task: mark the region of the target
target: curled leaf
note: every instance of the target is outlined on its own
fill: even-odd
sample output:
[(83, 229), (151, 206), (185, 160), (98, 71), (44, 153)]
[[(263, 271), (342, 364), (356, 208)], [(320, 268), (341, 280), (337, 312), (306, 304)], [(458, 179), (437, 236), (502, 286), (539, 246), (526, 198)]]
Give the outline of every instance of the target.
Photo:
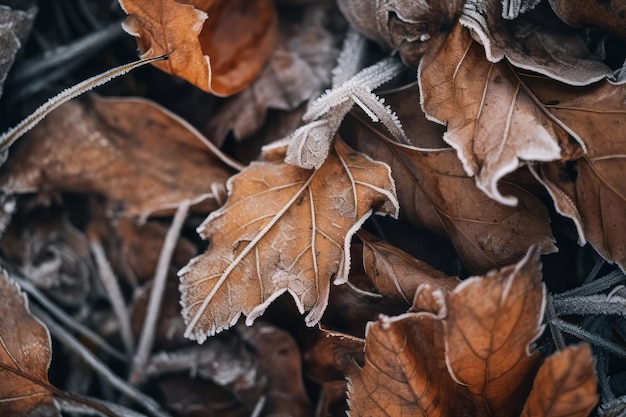
[(567, 0), (548, 0), (556, 14), (565, 22), (573, 26), (594, 26), (602, 28), (623, 39), (626, 38), (626, 1), (622, 0), (601, 1), (593, 0), (579, 0), (575, 2), (571, 2)]
[(340, 283), (346, 282), (350, 265), (349, 247), (352, 236), (373, 210), (396, 217), (398, 208), (393, 181), (387, 165), (375, 162), (365, 156), (350, 149), (342, 142), (336, 141), (335, 150), (318, 170), (305, 170), (280, 161), (254, 163), (228, 182), (230, 200), (220, 209), (212, 213), (199, 229), (201, 235), (212, 242), (206, 253), (194, 259), (181, 272), (181, 302), (187, 327), (187, 336), (200, 342), (235, 323), (241, 314), (246, 314), (248, 324), (262, 314), (270, 303), (283, 292), (290, 292), (301, 312), (310, 311), (306, 318), (307, 325), (314, 325), (320, 320), (328, 301), (330, 280)]
[(165, 0), (119, 0), (122, 8), (130, 15), (122, 25), (128, 33), (136, 37), (142, 59), (166, 54), (169, 60), (153, 64), (169, 73), (183, 78), (205, 91), (221, 95), (231, 95), (246, 88), (257, 76), (273, 49), (276, 32), (277, 17), (272, 0), (189, 0), (185, 1)]

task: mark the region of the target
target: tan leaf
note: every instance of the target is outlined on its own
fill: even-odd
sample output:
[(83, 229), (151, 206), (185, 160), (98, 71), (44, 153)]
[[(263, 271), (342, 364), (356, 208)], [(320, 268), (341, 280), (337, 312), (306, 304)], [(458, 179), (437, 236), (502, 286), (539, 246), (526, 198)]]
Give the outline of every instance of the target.
[(58, 410), (51, 393), (45, 386), (49, 386), (48, 377), (48, 370), (51, 359), (51, 347), (50, 336), (46, 327), (31, 315), (26, 297), (19, 289), (16, 284), (10, 281), (4, 274), (0, 274), (0, 340), (0, 415), (7, 416), (59, 416)]
[(528, 378), (538, 359), (538, 354), (529, 352), (529, 345), (542, 331), (541, 321), (543, 316), (545, 289), (541, 281), (541, 267), (538, 248), (533, 248), (518, 264), (490, 273), (483, 277), (474, 277), (464, 281), (448, 296), (448, 314), (446, 320), (446, 360), (451, 374), (458, 383), (466, 385), (469, 391), (473, 393), (476, 407), (486, 410), (489, 416), (509, 416), (518, 414), (529, 391)]
[(593, 356), (589, 345), (584, 344), (577, 346), (570, 346), (546, 359), (539, 369), (534, 382), (533, 387), (520, 417), (587, 417), (597, 404), (598, 398), (596, 393), (597, 381)]
[(623, 39), (626, 38), (626, 1), (622, 0), (613, 0), (606, 2), (591, 0), (579, 0), (575, 2), (564, 0), (549, 0), (553, 9), (562, 20), (571, 25), (576, 26), (584, 26), (582, 25), (596, 26), (607, 30)]
[[(503, 0), (467, 0), (464, 5), (463, 13), (458, 22), (473, 30), (474, 38), (479, 38), (484, 47), (487, 59), (495, 63), (505, 58), (516, 67), (540, 73), (572, 85), (586, 85), (613, 75), (612, 69), (602, 62), (601, 58), (591, 53), (583, 39), (573, 30), (568, 31), (566, 27), (543, 27), (524, 19), (520, 16), (512, 21), (503, 19)], [(579, 9), (579, 3), (574, 8)]]
[(421, 102), (427, 117), (448, 126), (443, 139), (455, 148), (467, 174), (475, 176), (478, 187), (491, 197), (504, 204), (514, 205), (518, 202), (515, 197), (502, 195), (498, 188), (498, 181), (505, 175), (516, 170), (522, 161), (547, 161), (559, 159), (561, 155), (559, 142), (567, 139), (567, 133), (539, 108), (514, 71), (506, 61), (492, 63), (487, 60), (482, 46), (472, 40), (468, 30), (457, 24), (440, 50), (427, 52), (420, 65), (419, 77), (422, 96)]
[(301, 312), (310, 311), (306, 318), (306, 324), (313, 325), (319, 321), (328, 301), (330, 280), (334, 278), (336, 283), (346, 282), (350, 265), (349, 248), (351, 237), (373, 210), (396, 217), (398, 208), (393, 182), (387, 165), (375, 162), (351, 149), (339, 141), (334, 152), (318, 170), (305, 170), (280, 162), (255, 162), (228, 182), (230, 199), (221, 209), (212, 213), (200, 228), (201, 235), (212, 242), (207, 252), (191, 261), (181, 272), (181, 299), (188, 337), (201, 341), (235, 323), (241, 314), (246, 314), (248, 324), (259, 316), (276, 297), (285, 292), (291, 294)]
[(614, 85), (606, 81), (586, 87), (568, 87), (550, 80), (536, 77), (525, 77), (525, 81), (535, 94), (554, 116), (567, 126), (570, 131), (586, 145), (586, 153), (575, 159), (544, 164), (539, 169), (541, 178), (554, 200), (558, 211), (574, 220), (577, 226), (581, 242), (589, 241), (603, 257), (618, 264), (622, 269), (626, 270), (626, 222), (626, 183), (622, 177), (626, 169), (626, 111), (623, 106), (626, 99), (626, 85)]
[(246, 0), (188, 0), (184, 1), (166, 0), (119, 0), (122, 8), (130, 15), (122, 25), (128, 33), (136, 37), (142, 59), (167, 54), (169, 59), (154, 65), (171, 74), (180, 76), (203, 90), (220, 95), (231, 95), (246, 88), (257, 76), (273, 49), (277, 18), (272, 0), (259, 0), (251, 2)]
[[(506, 180), (501, 181), (500, 188), (518, 199), (518, 207), (505, 206), (487, 197), (477, 187), (474, 180), (466, 174), (452, 149), (432, 150), (401, 145), (388, 138), (387, 134), (363, 119), (349, 116), (346, 120), (344, 135), (355, 148), (390, 165), (395, 182), (400, 190), (399, 199), (402, 212), (412, 223), (426, 227), (451, 239), (465, 266), (472, 273), (483, 273), (493, 268), (507, 265), (521, 258), (534, 243), (541, 246), (543, 254), (556, 251), (548, 220), (548, 212), (540, 201), (518, 185)], [(422, 114), (420, 122), (414, 108), (412, 112), (401, 105), (398, 115), (410, 139), (420, 147), (423, 136), (426, 147), (436, 143), (436, 137), (441, 132), (434, 123), (427, 121)], [(419, 96), (419, 91), (414, 89), (411, 95), (395, 93), (384, 96), (394, 109), (396, 102), (405, 102)], [(406, 118), (412, 113), (411, 119)]]
[(28, 134), (19, 148), (15, 150), (0, 177), (0, 187), (10, 194), (43, 191), (64, 191), (101, 193), (108, 197), (109, 211), (144, 218), (153, 213), (165, 214), (173, 211), (182, 200), (190, 200), (197, 204), (197, 210), (205, 213), (217, 207), (212, 186), (224, 184), (233, 171), (223, 163), (218, 149), (207, 149), (207, 141), (185, 122), (153, 103), (139, 99), (106, 99), (94, 98), (88, 107), (71, 101), (53, 112)]
[(405, 252), (377, 238), (373, 235), (364, 231), (360, 231), (356, 234), (363, 243), (363, 261), (365, 271), (372, 281), (380, 294), (411, 306), (417, 289), (420, 285), (427, 284), (448, 294), (459, 282), (457, 278), (449, 276), (422, 261), (415, 259)]
[(447, 371), (444, 355), (444, 330), (442, 320), (433, 314), (432, 313), (409, 313), (392, 318), (384, 317), (368, 325), (367, 330), (365, 354), (365, 363), (362, 369), (356, 366), (348, 375), (348, 392), (350, 408), (350, 416), (379, 417), (385, 416), (394, 417), (412, 416), (435, 417), (445, 417), (455, 415), (481, 416), (486, 414), (474, 411), (472, 405), (467, 398), (467, 388), (453, 381)]

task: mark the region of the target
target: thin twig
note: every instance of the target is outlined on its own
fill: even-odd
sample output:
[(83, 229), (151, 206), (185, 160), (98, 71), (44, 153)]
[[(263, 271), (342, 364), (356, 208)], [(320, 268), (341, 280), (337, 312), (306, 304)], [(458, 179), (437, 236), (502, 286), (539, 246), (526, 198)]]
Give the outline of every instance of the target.
[(182, 227), (187, 216), (190, 205), (190, 200), (184, 200), (179, 205), (174, 217), (171, 225), (166, 235), (159, 257), (150, 298), (147, 309), (143, 327), (136, 352), (133, 359), (132, 369), (130, 374), (129, 381), (134, 384), (138, 384), (143, 378), (143, 373), (153, 346), (156, 333), (157, 322), (159, 317), (164, 293), (166, 286), (168, 273), (172, 257), (181, 232)]
[(63, 91), (50, 99), (17, 125), (0, 136), (0, 152), (7, 149), (19, 138), (35, 126), (52, 111), (68, 101), (96, 87), (105, 83), (114, 78), (125, 74), (134, 69), (155, 61), (167, 59), (167, 55), (163, 55), (156, 57), (143, 59), (117, 67), (81, 82)]
[(88, 349), (77, 340), (66, 330), (52, 319), (49, 315), (35, 305), (30, 308), (36, 310), (37, 317), (42, 320), (49, 330), (52, 336), (59, 340), (63, 345), (83, 360), (98, 374), (117, 390), (136, 402), (152, 415), (156, 417), (170, 417), (169, 414), (162, 410), (158, 403), (150, 397), (144, 394), (131, 385), (126, 382), (115, 374)]
[(583, 285), (587, 284), (593, 281), (599, 272), (602, 267), (605, 263), (605, 260), (601, 257), (599, 256), (594, 266), (590, 272), (587, 275), (585, 279), (582, 284)]
[(604, 348), (621, 357), (626, 357), (626, 349), (619, 345), (596, 334), (594, 334), (576, 325), (564, 321), (560, 319), (555, 319), (553, 322), (555, 326), (564, 332), (572, 335), (580, 339)]
[(575, 315), (617, 315), (626, 316), (626, 299), (619, 296), (610, 297), (606, 295), (591, 295), (587, 296), (579, 296), (563, 298), (554, 301), (554, 306), (558, 316), (574, 314)]
[(107, 292), (110, 301), (119, 324), (121, 338), (127, 353), (132, 356), (134, 341), (130, 324), (130, 316), (116, 277), (108, 261), (104, 250), (97, 238), (92, 238), (90, 242), (91, 250), (94, 256), (101, 280)]
[(558, 319), (557, 317), (554, 305), (554, 300), (551, 294), (548, 294), (546, 298), (546, 315), (548, 326), (550, 330), (554, 343), (558, 350), (561, 350), (565, 349), (566, 345), (564, 338), (559, 328), (554, 325), (553, 321)]
[(576, 296), (596, 294), (613, 287), (618, 284), (626, 280), (626, 276), (621, 270), (616, 270), (596, 280), (589, 283), (558, 294), (553, 294), (554, 300)]
[[(67, 398), (56, 399), (63, 412), (101, 416), (105, 415), (100, 412), (100, 411), (86, 405)], [(130, 409), (118, 404), (98, 399), (87, 397), (91, 402), (101, 404), (122, 417), (146, 417), (146, 415)]]

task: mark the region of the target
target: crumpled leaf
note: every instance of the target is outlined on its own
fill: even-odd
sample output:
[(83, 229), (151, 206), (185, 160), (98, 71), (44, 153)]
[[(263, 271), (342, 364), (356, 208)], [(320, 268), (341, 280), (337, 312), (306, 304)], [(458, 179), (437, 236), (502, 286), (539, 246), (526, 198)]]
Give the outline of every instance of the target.
[(39, 211), (15, 218), (0, 241), (0, 244), (4, 257), (19, 269), (21, 273), (54, 300), (65, 307), (76, 308), (83, 305), (91, 291), (96, 269), (89, 250), (89, 243), (84, 233), (74, 227), (69, 221), (66, 214), (43, 213)]
[(336, 140), (335, 150), (319, 170), (304, 170), (279, 161), (254, 163), (228, 182), (230, 199), (220, 210), (213, 212), (199, 229), (202, 236), (212, 241), (207, 253), (193, 259), (181, 272), (181, 302), (187, 327), (186, 336), (200, 342), (235, 323), (241, 314), (246, 314), (248, 324), (262, 314), (269, 304), (283, 292), (290, 292), (300, 312), (310, 311), (305, 322), (312, 326), (319, 321), (328, 301), (330, 279), (340, 284), (346, 281), (350, 266), (349, 245), (352, 236), (372, 211), (396, 216), (398, 208), (393, 182), (387, 165), (375, 162)]
[(539, 369), (534, 382), (532, 390), (527, 400), (520, 417), (558, 417), (562, 416), (575, 417), (588, 417), (596, 405), (599, 397), (596, 392), (597, 382), (593, 357), (590, 346), (586, 344), (575, 346), (570, 346), (546, 359)]
[(8, 6), (0, 5), (0, 98), (2, 95), (4, 82), (13, 64), (16, 55), (25, 42), (29, 34), (37, 11), (36, 7), (31, 7), (27, 10), (12, 9)]
[(384, 316), (368, 325), (365, 346), (365, 363), (362, 368), (355, 366), (348, 373), (350, 410), (350, 416), (447, 416), (456, 415), (505, 417), (518, 415), (530, 390), (539, 357), (538, 352), (529, 353), (529, 345), (542, 330), (541, 322), (544, 305), (544, 288), (542, 284), (538, 251), (535, 247), (517, 264), (490, 273), (483, 277), (473, 277), (461, 283), (445, 298), (439, 289), (433, 291), (425, 284), (415, 298), (422, 297), (421, 305), (429, 306), (427, 310), (390, 317)]
[(602, 28), (623, 39), (626, 38), (626, 1), (622, 0), (601, 1), (593, 0), (581, 0), (574, 2), (564, 0), (548, 0), (556, 14), (565, 22), (573, 26), (596, 26)]
[(365, 351), (365, 364), (362, 369), (355, 365), (348, 375), (348, 392), (351, 417), (402, 417), (406, 416), (441, 417), (465, 414), (475, 416), (484, 415), (475, 413), (468, 397), (467, 388), (453, 381), (448, 372), (445, 361), (444, 328), (440, 317), (428, 312), (406, 314), (390, 318), (385, 316), (377, 321), (368, 324)]
[(525, 81), (549, 111), (586, 145), (586, 153), (574, 152), (570, 159), (540, 165), (539, 175), (550, 193), (559, 212), (573, 220), (577, 227), (581, 244), (589, 241), (600, 255), (609, 261), (616, 262), (622, 270), (626, 270), (626, 185), (622, 175), (626, 170), (626, 124), (624, 104), (626, 97), (626, 85), (614, 85), (606, 81), (586, 87), (567, 87), (551, 80), (534, 77), (524, 77)]
[[(590, 52), (584, 41), (572, 30), (569, 34), (562, 28), (541, 27), (522, 18), (518, 18), (512, 22), (505, 20), (502, 15), (502, 0), (467, 0), (464, 5), (463, 14), (458, 21), (463, 25), (472, 29), (475, 38), (479, 38), (484, 47), (487, 59), (491, 62), (498, 63), (505, 57), (514, 66), (546, 75), (554, 79), (573, 85), (586, 85), (613, 75), (613, 71)], [(574, 8), (578, 9), (582, 6), (577, 3)]]
[(485, 409), (489, 415), (509, 416), (518, 414), (528, 393), (528, 375), (537, 363), (539, 356), (537, 352), (530, 353), (530, 345), (543, 330), (542, 321), (545, 302), (545, 288), (541, 281), (541, 267), (538, 248), (532, 248), (522, 261), (514, 265), (490, 273), (483, 277), (469, 278), (458, 285), (448, 298), (448, 314), (446, 320), (446, 361), (452, 377), (459, 383), (467, 386), (473, 397), (476, 407)]
[(377, 238), (373, 235), (364, 231), (360, 231), (356, 234), (363, 243), (363, 262), (365, 271), (372, 281), (381, 295), (411, 306), (417, 289), (421, 285), (429, 285), (446, 293), (452, 290), (459, 283), (458, 279), (447, 275), (424, 262), (414, 258), (405, 252)]
[[(246, 139), (258, 130), (265, 121), (268, 109), (290, 111), (295, 109), (310, 98), (318, 96), (324, 88), (330, 84), (331, 74), (338, 53), (336, 36), (329, 29), (328, 15), (336, 11), (323, 2), (318, 2), (307, 6), (297, 14), (303, 17), (297, 21), (280, 21), (277, 45), (267, 63), (256, 80), (246, 89), (226, 101), (211, 118), (206, 129), (208, 135), (214, 143), (221, 143), (231, 129), (236, 140)], [(293, 126), (290, 131), (298, 126)]]
[(414, 66), (418, 65), (422, 55), (429, 49), (438, 49), (439, 44), (444, 40), (450, 29), (461, 13), (463, 0), (439, 1), (431, 1), (421, 0), (417, 1), (407, 0), (383, 1), (339, 0), (338, 5), (346, 18), (354, 28), (367, 37), (374, 40), (387, 49), (398, 50), (404, 62), (409, 65)]
[[(474, 180), (466, 174), (452, 149), (428, 149), (427, 147), (436, 145), (441, 134), (440, 126), (428, 121), (414, 109), (400, 106), (397, 111), (410, 140), (420, 147), (401, 145), (390, 139), (386, 133), (360, 118), (349, 116), (345, 123), (344, 136), (351, 146), (391, 166), (394, 179), (401, 192), (398, 196), (402, 212), (412, 223), (426, 227), (451, 239), (465, 266), (472, 273), (483, 273), (493, 268), (507, 265), (521, 258), (533, 244), (539, 245), (544, 253), (553, 253), (556, 249), (548, 221), (548, 212), (541, 202), (527, 191), (512, 182), (504, 180), (500, 182), (501, 189), (519, 199), (517, 207), (505, 206), (487, 197), (477, 188)], [(394, 109), (397, 103), (414, 101), (420, 94), (415, 85), (384, 96)]]
[(108, 197), (108, 212), (144, 218), (153, 213), (163, 214), (172, 212), (182, 200), (190, 200), (198, 205), (196, 209), (205, 213), (217, 207), (211, 185), (225, 183), (233, 171), (221, 161), (221, 154), (216, 148), (206, 149), (207, 141), (182, 120), (153, 103), (139, 99), (111, 99), (93, 98), (89, 106), (69, 102), (57, 109), (32, 130), (12, 154), (0, 177), (0, 187), (9, 194), (56, 190), (63, 191), (102, 193)]
[(119, 0), (120, 4), (129, 16), (123, 24), (124, 29), (136, 38), (143, 59), (168, 54), (168, 60), (153, 63), (160, 69), (183, 78), (205, 91), (223, 96), (233, 94), (244, 89), (256, 78), (273, 50), (276, 32), (277, 17), (272, 0), (188, 0), (184, 1), (166, 0)]
[(502, 177), (518, 168), (522, 161), (547, 161), (559, 159), (561, 155), (559, 141), (566, 141), (567, 133), (539, 108), (533, 97), (524, 87), (516, 73), (507, 62), (492, 63), (485, 58), (483, 48), (471, 38), (468, 30), (457, 24), (441, 49), (425, 55), (420, 65), (419, 76), (422, 106), (428, 118), (448, 126), (443, 139), (455, 148), (467, 174), (476, 177), (476, 185), (493, 199), (507, 205), (517, 205), (517, 197), (503, 195), (498, 188), (498, 182)]
[(10, 281), (3, 272), (0, 276), (0, 318), (0, 382), (0, 414), (4, 416), (59, 416), (58, 408), (50, 391), (45, 387), (49, 385), (47, 374), (51, 359), (51, 345), (50, 336), (46, 327), (31, 315), (26, 297), (19, 289), (15, 283)]

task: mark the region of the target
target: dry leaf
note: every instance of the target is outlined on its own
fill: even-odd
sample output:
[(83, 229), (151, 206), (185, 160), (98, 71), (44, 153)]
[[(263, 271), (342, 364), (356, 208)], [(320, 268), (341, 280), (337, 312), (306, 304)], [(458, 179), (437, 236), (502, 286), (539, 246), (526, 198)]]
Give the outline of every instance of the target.
[(434, 314), (423, 312), (406, 314), (392, 318), (384, 317), (368, 325), (365, 352), (365, 364), (362, 369), (355, 367), (348, 375), (348, 392), (350, 408), (350, 416), (377, 417), (402, 417), (406, 416), (443, 417), (458, 415), (481, 416), (485, 414), (474, 413), (465, 388), (452, 380), (446, 367), (444, 355), (444, 330), (442, 320)]
[(599, 1), (597, 0), (586, 0), (573, 2), (566, 0), (549, 0), (551, 6), (558, 16), (567, 23), (574, 26), (584, 26), (582, 25), (596, 26), (607, 30), (623, 39), (626, 38), (626, 1), (622, 0)]
[(373, 210), (396, 217), (398, 208), (393, 182), (387, 165), (375, 162), (352, 150), (340, 141), (336, 145), (336, 150), (318, 170), (305, 170), (280, 162), (264, 162), (254, 163), (228, 182), (230, 200), (219, 210), (212, 213), (200, 228), (202, 236), (212, 241), (208, 252), (194, 259), (180, 272), (183, 313), (187, 326), (187, 336), (202, 342), (205, 338), (234, 324), (242, 313), (246, 315), (248, 324), (262, 314), (269, 304), (283, 292), (290, 292), (301, 312), (310, 311), (306, 318), (307, 325), (314, 325), (319, 321), (327, 304), (330, 282), (342, 283), (346, 281), (350, 265), (349, 248), (351, 237)]
[(211, 186), (224, 184), (233, 171), (220, 161), (221, 155), (217, 149), (209, 149), (203, 144), (208, 142), (183, 121), (153, 103), (139, 99), (108, 99), (94, 98), (89, 107), (71, 101), (53, 112), (32, 131), (12, 154), (0, 179), (0, 187), (9, 194), (52, 190), (101, 193), (108, 197), (109, 211), (144, 218), (153, 213), (164, 214), (172, 212), (182, 200), (190, 200), (197, 204), (197, 210), (207, 212), (217, 207)]
[(0, 98), (2, 95), (4, 82), (14, 62), (17, 53), (25, 43), (27, 39), (37, 12), (36, 6), (30, 7), (26, 10), (13, 9), (8, 6), (0, 5)]
[[(472, 273), (483, 273), (493, 268), (507, 265), (521, 258), (533, 244), (540, 245), (543, 253), (553, 253), (556, 249), (548, 221), (548, 212), (541, 202), (527, 191), (512, 182), (503, 180), (500, 185), (501, 189), (518, 199), (518, 207), (505, 206), (487, 197), (477, 188), (474, 180), (467, 176), (452, 149), (432, 150), (401, 145), (389, 139), (387, 135), (362, 119), (355, 117), (347, 117), (345, 126), (344, 135), (355, 148), (390, 165), (395, 182), (400, 190), (399, 199), (402, 212), (412, 223), (424, 226), (451, 239), (465, 266)], [(423, 118), (419, 123), (414, 109), (411, 124), (405, 123), (404, 114), (398, 113), (410, 139), (420, 145), (422, 136), (426, 145), (435, 144), (438, 131), (437, 126)], [(394, 106), (395, 94), (384, 97)], [(413, 90), (413, 98), (419, 96), (419, 91)], [(406, 100), (407, 96), (403, 94), (396, 97)]]
[[(613, 75), (612, 70), (595, 55), (590, 52), (583, 39), (573, 30), (568, 32), (563, 28), (542, 27), (520, 18), (507, 22), (503, 17), (502, 0), (467, 0), (464, 5), (463, 15), (459, 19), (460, 23), (472, 29), (474, 39), (478, 38), (484, 47), (487, 59), (495, 64), (505, 58), (516, 67), (540, 73), (572, 85), (586, 85)], [(581, 8), (578, 3), (575, 8)]]
[(353, 27), (367, 37), (374, 40), (387, 49), (398, 50), (404, 62), (413, 66), (417, 66), (423, 54), (430, 49), (437, 49), (461, 13), (463, 1), (459, 0), (429, 2), (425, 1), (395, 0), (379, 2), (356, 0), (339, 0), (338, 4), (344, 15)]
[(380, 294), (393, 299), (398, 302), (411, 306), (417, 289), (421, 285), (425, 284), (447, 293), (453, 289), (459, 282), (457, 278), (448, 276), (424, 262), (411, 257), (410, 255), (364, 231), (360, 231), (356, 234), (363, 243), (363, 262), (365, 271), (372, 281)]
[(542, 164), (540, 174), (560, 213), (573, 219), (577, 226), (581, 243), (589, 241), (600, 254), (609, 261), (615, 262), (626, 271), (626, 183), (623, 178), (626, 167), (626, 111), (623, 106), (626, 99), (626, 85), (614, 85), (606, 81), (586, 87), (568, 87), (550, 80), (536, 77), (524, 77), (525, 81), (549, 111), (586, 145), (586, 153), (576, 159)]
[[(292, 111), (306, 101), (319, 95), (323, 89), (330, 84), (331, 72), (338, 54), (336, 37), (329, 29), (329, 17), (337, 11), (324, 2), (316, 2), (298, 11), (298, 21), (290, 21), (286, 18), (280, 22), (277, 46), (257, 79), (247, 89), (227, 100), (211, 118), (207, 126), (208, 135), (214, 143), (221, 143), (231, 129), (236, 140), (241, 140), (247, 138), (257, 131), (265, 122), (268, 109)], [(281, 136), (286, 136), (298, 126), (294, 125)]]
[(520, 417), (588, 417), (598, 402), (598, 397), (596, 393), (597, 377), (594, 370), (595, 366), (590, 346), (585, 344), (577, 346), (570, 346), (546, 359), (539, 369), (534, 382), (532, 389)]
[(472, 394), (476, 407), (486, 410), (488, 415), (511, 416), (519, 412), (528, 393), (528, 375), (533, 369), (540, 356), (536, 353), (530, 353), (530, 345), (543, 330), (540, 324), (543, 316), (545, 289), (541, 281), (541, 267), (538, 248), (533, 248), (518, 264), (490, 273), (483, 277), (475, 277), (463, 281), (448, 297), (448, 312), (446, 320), (446, 361), (451, 374), (458, 383), (465, 385)]
[(455, 148), (467, 174), (476, 177), (477, 186), (492, 198), (504, 204), (517, 205), (516, 197), (502, 195), (498, 188), (498, 182), (502, 177), (518, 168), (520, 160), (533, 161), (547, 161), (559, 159), (561, 155), (559, 142), (567, 137), (566, 132), (538, 107), (533, 98), (526, 90), (509, 64), (504, 61), (492, 63), (485, 58), (483, 48), (472, 39), (467, 29), (457, 24), (441, 49), (427, 54), (420, 64), (419, 77), (423, 108), (428, 118), (447, 125), (447, 131), (444, 135), (444, 140)]
[(0, 318), (0, 393), (0, 414), (4, 416), (60, 416), (56, 404), (50, 391), (45, 387), (49, 385), (47, 374), (52, 355), (50, 337), (47, 328), (31, 315), (25, 294), (21, 293), (16, 284), (10, 280), (2, 273), (0, 277)]
[(258, 75), (273, 50), (276, 32), (277, 17), (272, 0), (189, 0), (182, 2), (171, 0), (118, 0), (129, 16), (123, 24), (124, 29), (136, 38), (143, 59), (168, 54), (168, 60), (153, 64), (160, 69), (183, 78), (205, 91), (224, 96), (233, 94), (246, 88)]

